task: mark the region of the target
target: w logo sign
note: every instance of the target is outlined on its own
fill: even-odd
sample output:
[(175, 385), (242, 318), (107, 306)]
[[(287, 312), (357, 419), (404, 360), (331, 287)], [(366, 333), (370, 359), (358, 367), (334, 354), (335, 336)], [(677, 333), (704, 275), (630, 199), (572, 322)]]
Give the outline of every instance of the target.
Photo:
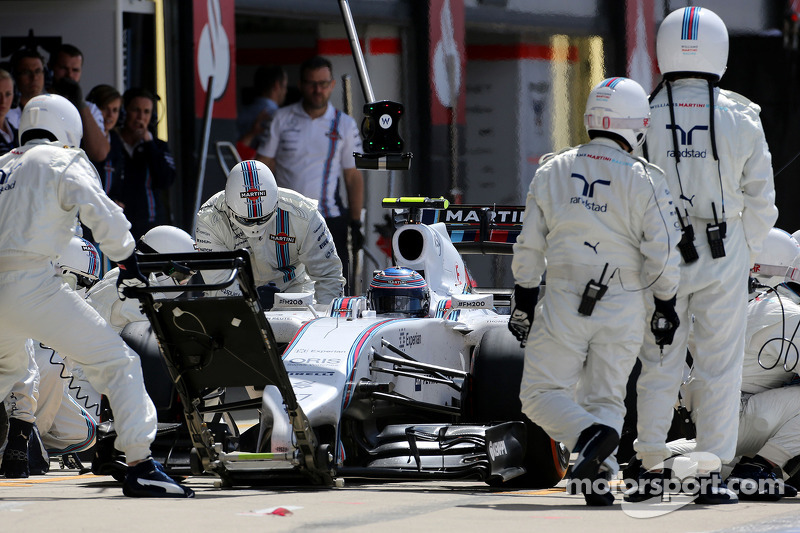
[(388, 114), (383, 114), (379, 119), (379, 123), (380, 127), (384, 129), (389, 129), (387, 128), (391, 127), (393, 121), (391, 116)]

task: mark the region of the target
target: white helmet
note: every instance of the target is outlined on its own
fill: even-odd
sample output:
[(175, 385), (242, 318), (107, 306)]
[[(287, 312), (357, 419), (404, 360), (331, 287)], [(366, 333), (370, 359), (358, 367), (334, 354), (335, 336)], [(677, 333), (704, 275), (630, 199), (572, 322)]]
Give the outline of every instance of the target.
[(640, 146), (644, 141), (647, 128), (649, 124), (650, 111), (648, 97), (643, 88), (636, 81), (622, 77), (615, 77), (603, 80), (592, 89), (587, 101), (584, 122), (588, 133), (595, 132), (606, 132), (615, 134), (622, 137), (632, 149)]
[(73, 290), (79, 287), (87, 289), (91, 287), (99, 280), (101, 264), (99, 253), (92, 243), (80, 237), (73, 236), (64, 252), (54, 264), (56, 271)]
[[(167, 225), (161, 225), (153, 228), (146, 232), (139, 240), (136, 248), (137, 252), (146, 254), (159, 253), (185, 253), (198, 251), (194, 240), (186, 231), (176, 227)], [(176, 264), (167, 272), (151, 274), (151, 280), (157, 285), (163, 285), (171, 280), (173, 284), (185, 285), (196, 272)]]
[(687, 7), (678, 9), (667, 15), (661, 24), (657, 34), (656, 51), (659, 68), (662, 74), (685, 72), (708, 74), (719, 80), (726, 69), (729, 48), (727, 28), (719, 16), (707, 8), (695, 7)]
[(787, 231), (772, 227), (769, 232), (751, 270), (751, 275), (765, 285), (772, 286), (782, 283), (787, 275), (787, 271), (800, 254), (800, 245)]
[(266, 231), (267, 223), (274, 213), (277, 207), (278, 197), (278, 188), (274, 177), (270, 169), (261, 162), (253, 160), (245, 160), (233, 167), (228, 175), (225, 190), (226, 203), (231, 215), (231, 221), (237, 225), (248, 237), (261, 237)]
[(21, 146), (29, 140), (25, 133), (35, 130), (43, 130), (50, 133), (58, 142), (70, 147), (79, 147), (83, 132), (80, 114), (74, 105), (68, 100), (60, 95), (50, 94), (44, 94), (35, 97), (28, 101), (21, 114), (18, 132)]
[(800, 242), (800, 229), (796, 231), (792, 234), (792, 236), (799, 244)]

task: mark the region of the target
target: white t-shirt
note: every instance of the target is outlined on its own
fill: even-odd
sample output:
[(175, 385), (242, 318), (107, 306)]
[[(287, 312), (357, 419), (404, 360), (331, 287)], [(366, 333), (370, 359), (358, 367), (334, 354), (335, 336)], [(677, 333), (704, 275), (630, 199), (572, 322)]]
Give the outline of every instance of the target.
[(344, 169), (356, 168), (353, 152), (362, 152), (362, 143), (357, 125), (353, 118), (338, 110), (329, 103), (325, 114), (313, 120), (299, 102), (278, 110), (271, 124), (269, 138), (257, 148), (259, 155), (276, 159), (276, 171), (275, 176), (278, 186), (294, 190), (306, 197), (318, 200), (320, 212), (324, 218), (339, 217), (342, 213), (336, 201), (340, 178)]

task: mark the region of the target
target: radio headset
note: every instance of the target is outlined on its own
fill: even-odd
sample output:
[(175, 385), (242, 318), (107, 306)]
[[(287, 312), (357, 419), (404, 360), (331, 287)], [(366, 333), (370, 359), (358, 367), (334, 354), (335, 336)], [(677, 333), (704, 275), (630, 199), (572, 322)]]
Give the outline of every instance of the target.
[[(784, 362), (783, 367), (786, 372), (793, 372), (797, 366), (800, 359), (800, 353), (796, 344), (793, 342), (800, 327), (800, 320), (789, 338), (786, 338), (786, 320), (784, 304), (780, 295), (776, 287), (768, 287), (765, 293), (774, 292), (781, 307), (782, 321), (781, 338), (775, 337), (767, 340), (759, 350), (757, 357), (758, 364), (765, 370), (773, 370), (783, 358)], [(775, 362), (770, 366), (765, 365), (762, 361), (762, 353), (768, 344), (779, 341), (781, 343), (780, 350)], [(794, 354), (794, 363), (789, 367), (788, 362), (789, 353), (793, 350)], [(784, 354), (784, 346), (786, 346), (786, 351)], [(758, 286), (765, 287), (763, 285)]]

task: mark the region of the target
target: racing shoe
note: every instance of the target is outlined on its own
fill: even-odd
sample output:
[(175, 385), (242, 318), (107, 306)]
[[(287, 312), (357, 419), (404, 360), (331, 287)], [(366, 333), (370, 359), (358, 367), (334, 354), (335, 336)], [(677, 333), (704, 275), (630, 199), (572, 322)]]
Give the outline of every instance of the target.
[(697, 480), (699, 487), (699, 492), (694, 502), (697, 504), (713, 505), (728, 504), (734, 504), (738, 503), (738, 497), (736, 493), (727, 487), (727, 485), (721, 479), (720, 472), (711, 472), (710, 474), (698, 475)]
[(615, 449), (619, 443), (619, 434), (609, 426), (598, 424), (594, 424), (581, 432), (574, 450), (577, 455), (569, 476), (569, 480), (587, 480), (596, 478), (602, 463)]
[(626, 488), (623, 497), (624, 501), (631, 503), (640, 503), (655, 498), (661, 499), (665, 489), (665, 480), (668, 478), (663, 470), (657, 471), (650, 471), (646, 470), (642, 467), (640, 467), (636, 480)]
[(730, 489), (736, 491), (740, 500), (761, 501), (777, 501), (784, 497), (792, 497), (797, 496), (798, 492), (796, 488), (779, 479), (773, 471), (774, 467), (765, 459), (757, 454), (754, 458), (743, 457), (733, 469), (726, 482)]
[(183, 487), (177, 483), (165, 473), (161, 465), (151, 457), (135, 465), (128, 467), (123, 487), (123, 495), (130, 497), (156, 498), (160, 497), (179, 498), (194, 498), (194, 492), (187, 487)]
[(615, 498), (612, 490), (610, 486), (611, 474), (608, 470), (597, 473), (595, 477), (591, 479), (591, 484), (588, 490), (583, 493), (584, 498), (588, 506), (593, 506), (600, 507), (613, 505)]
[(2, 468), (6, 478), (12, 478), (16, 479), (29, 477), (28, 455), (28, 447), (33, 424), (16, 418), (9, 419), (8, 440), (6, 448), (3, 455)]

